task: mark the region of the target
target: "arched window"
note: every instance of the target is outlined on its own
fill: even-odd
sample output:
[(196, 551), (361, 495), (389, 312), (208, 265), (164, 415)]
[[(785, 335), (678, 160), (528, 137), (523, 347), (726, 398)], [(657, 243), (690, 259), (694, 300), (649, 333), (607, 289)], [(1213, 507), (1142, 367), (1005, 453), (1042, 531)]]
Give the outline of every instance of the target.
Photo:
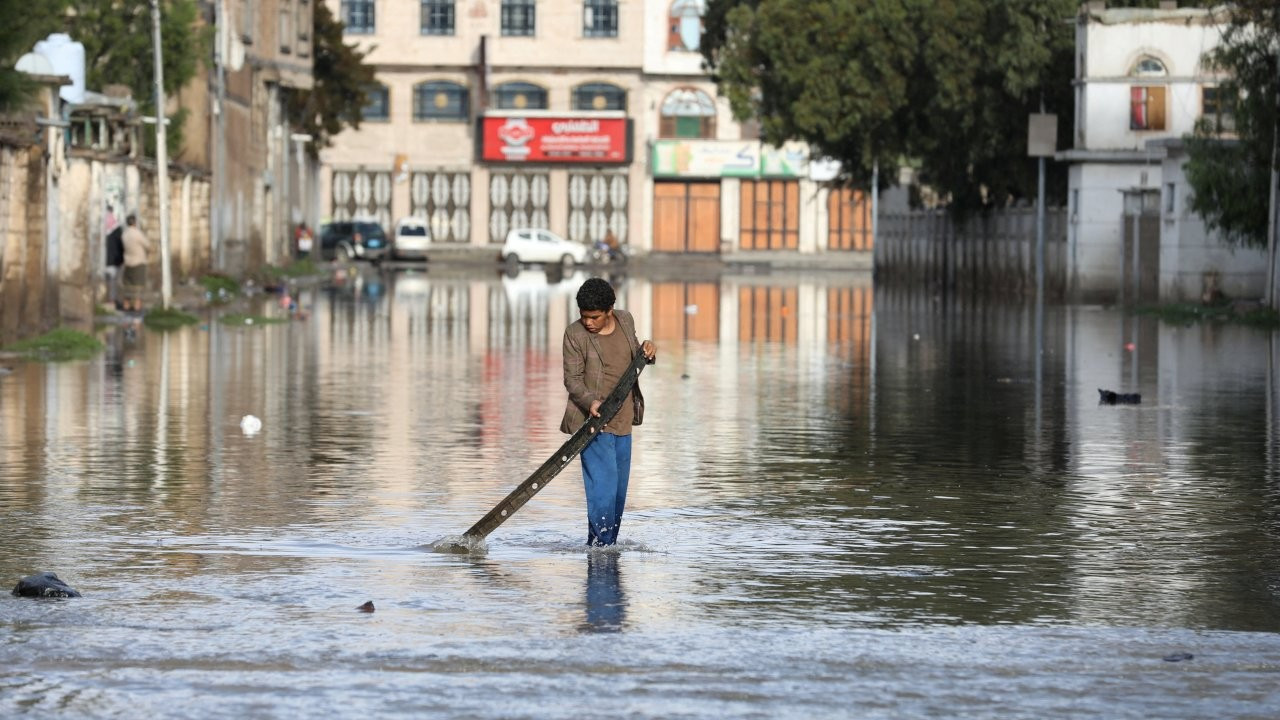
[(680, 88), (669, 93), (662, 103), (660, 114), (660, 138), (715, 138), (716, 107), (713, 99), (706, 92), (693, 88)]
[(497, 86), (494, 92), (494, 105), (499, 109), (531, 110), (548, 108), (546, 89), (528, 82), (510, 82)]
[(576, 87), (573, 92), (573, 109), (578, 111), (605, 110), (626, 110), (626, 92), (623, 88), (607, 83), (587, 83)]
[(1168, 75), (1165, 65), (1160, 60), (1148, 55), (1140, 58), (1135, 65), (1131, 75), (1139, 77), (1160, 77)]
[(375, 84), (365, 88), (366, 102), (361, 111), (361, 120), (366, 121), (385, 121), (389, 119), (389, 90), (386, 86)]
[(705, 0), (674, 0), (670, 8), (669, 17), (669, 26), (668, 49), (674, 51), (683, 51), (694, 52), (698, 51), (703, 28), (702, 23), (702, 17), (705, 11)]
[(420, 83), (414, 87), (414, 120), (441, 120), (466, 121), (469, 117), (469, 90), (464, 86), (456, 83), (436, 81)]

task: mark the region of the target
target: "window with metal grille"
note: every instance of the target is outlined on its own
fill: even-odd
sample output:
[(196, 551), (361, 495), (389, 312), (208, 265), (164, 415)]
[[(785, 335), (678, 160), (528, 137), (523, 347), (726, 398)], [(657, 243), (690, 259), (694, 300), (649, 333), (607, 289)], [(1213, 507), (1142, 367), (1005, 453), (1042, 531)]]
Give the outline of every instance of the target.
[(668, 94), (663, 103), (660, 113), (659, 133), (661, 138), (714, 138), (716, 109), (715, 104), (710, 95), (703, 91), (693, 88), (680, 88)]
[(530, 83), (522, 82), (510, 82), (498, 86), (494, 92), (494, 105), (499, 109), (513, 109), (520, 110), (547, 109), (548, 105), (546, 89)]
[(414, 86), (414, 120), (443, 120), (466, 121), (469, 117), (469, 92), (467, 88), (456, 83), (446, 82), (426, 82)]
[(346, 34), (371, 34), (375, 32), (375, 0), (342, 0), (341, 9)]
[(584, 0), (583, 5), (583, 37), (618, 37), (618, 0)]
[(361, 120), (366, 121), (385, 121), (389, 119), (389, 90), (386, 86), (376, 85), (365, 88), (366, 103), (361, 112)]
[(623, 88), (607, 83), (587, 83), (576, 87), (573, 92), (573, 109), (580, 111), (626, 110), (626, 92)]
[(470, 209), (471, 182), (469, 172), (425, 171), (412, 173), (410, 189), (411, 215), (427, 219), (431, 232), (431, 238), (433, 243), (470, 243), (471, 224)]
[(510, 228), (549, 228), (549, 173), (493, 172), (490, 177), (489, 195), (490, 213), (489, 226), (491, 243), (503, 243)]
[(454, 35), (455, 29), (455, 0), (422, 0), (420, 7), (420, 35)]
[(536, 5), (535, 0), (502, 0), (500, 12), (501, 34), (505, 36), (534, 36), (536, 28)]

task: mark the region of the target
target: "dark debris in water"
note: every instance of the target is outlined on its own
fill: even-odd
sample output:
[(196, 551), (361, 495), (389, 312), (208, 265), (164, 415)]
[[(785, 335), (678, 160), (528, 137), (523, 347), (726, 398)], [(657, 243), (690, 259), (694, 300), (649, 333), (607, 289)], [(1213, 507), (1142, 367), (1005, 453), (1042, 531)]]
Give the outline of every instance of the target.
[(1163, 660), (1167, 662), (1179, 662), (1192, 660), (1195, 656), (1191, 653), (1185, 652), (1177, 652), (1164, 656)]
[(357, 607), (356, 609), (361, 612), (366, 613), (371, 613), (375, 612), (375, 608), (374, 603), (370, 600)]

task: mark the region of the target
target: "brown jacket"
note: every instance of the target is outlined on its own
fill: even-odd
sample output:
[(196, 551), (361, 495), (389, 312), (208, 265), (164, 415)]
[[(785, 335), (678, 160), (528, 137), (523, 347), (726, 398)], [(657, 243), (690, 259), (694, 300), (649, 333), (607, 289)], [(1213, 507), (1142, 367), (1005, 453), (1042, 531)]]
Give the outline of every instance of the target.
[[(613, 388), (603, 386), (603, 362), (598, 336), (589, 332), (578, 319), (565, 330), (562, 349), (564, 382), (568, 395), (566, 410), (560, 428), (563, 433), (574, 433), (581, 427), (593, 402), (606, 399)], [(622, 332), (628, 342), (632, 356), (640, 349), (640, 343), (636, 337), (634, 320), (629, 312), (615, 308), (613, 312), (618, 326), (615, 332)], [(643, 423), (644, 403), (638, 380), (632, 392), (634, 414), (633, 427)]]

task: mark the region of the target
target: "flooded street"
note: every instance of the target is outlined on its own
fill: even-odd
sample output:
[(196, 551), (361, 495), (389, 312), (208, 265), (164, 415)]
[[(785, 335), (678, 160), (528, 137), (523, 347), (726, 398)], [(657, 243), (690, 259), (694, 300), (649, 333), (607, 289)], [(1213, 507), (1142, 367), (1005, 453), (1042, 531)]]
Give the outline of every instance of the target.
[[(51, 569), (84, 597), (38, 602), (0, 595), (0, 714), (91, 717), (375, 717), (576, 718), (588, 713), (618, 717), (687, 718), (1276, 718), (1280, 707), (1280, 347), (1267, 332), (1233, 326), (1175, 327), (1097, 307), (1049, 307), (1041, 324), (1030, 309), (874, 289), (868, 275), (727, 275), (693, 279), (617, 278), (619, 303), (658, 344), (658, 362), (640, 377), (648, 408), (636, 435), (628, 509), (616, 550), (588, 552), (580, 466), (576, 461), (473, 554), (435, 552), (433, 543), (458, 537), (563, 443), (560, 340), (585, 273), (563, 278), (532, 269), (512, 275), (437, 269), (362, 274), (300, 295), (308, 319), (270, 326), (199, 325), (170, 333), (107, 328), (107, 351), (88, 363), (14, 365), (0, 382), (0, 581)], [(1140, 406), (1099, 406), (1098, 388), (1143, 394)], [(262, 418), (260, 433), (241, 432), (244, 415)]]

